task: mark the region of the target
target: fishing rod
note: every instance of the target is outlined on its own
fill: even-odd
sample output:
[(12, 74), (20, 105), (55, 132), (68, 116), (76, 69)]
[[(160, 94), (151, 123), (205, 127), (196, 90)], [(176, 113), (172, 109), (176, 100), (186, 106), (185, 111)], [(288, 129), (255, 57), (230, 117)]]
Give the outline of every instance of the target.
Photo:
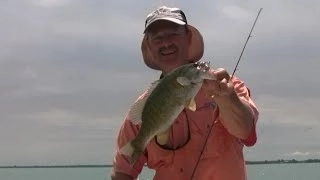
[[(234, 75), (240, 61), (243, 53), (248, 42), (250, 38), (251, 36), (252, 38), (251, 34), (259, 16), (261, 11), (262, 11), (262, 8), (260, 8), (260, 9), (252, 27), (246, 41), (241, 53), (234, 70), (230, 79), (232, 79)], [(205, 143), (206, 144), (204, 144), (198, 159), (195, 167), (191, 176), (191, 180), (192, 180), (198, 165), (203, 153), (205, 148), (210, 135), (214, 125), (213, 126), (214, 122), (213, 122), (210, 128), (210, 130), (206, 138)]]
[(253, 27), (254, 29), (256, 23), (261, 11), (262, 11), (262, 8), (260, 8), (260, 9), (257, 16), (251, 29), (246, 41), (241, 53), (238, 60), (234, 70), (232, 74), (231, 79), (232, 79), (235, 73), (235, 71), (236, 71), (241, 58), (247, 44), (250, 38), (251, 36), (252, 38), (251, 34), (253, 30)]

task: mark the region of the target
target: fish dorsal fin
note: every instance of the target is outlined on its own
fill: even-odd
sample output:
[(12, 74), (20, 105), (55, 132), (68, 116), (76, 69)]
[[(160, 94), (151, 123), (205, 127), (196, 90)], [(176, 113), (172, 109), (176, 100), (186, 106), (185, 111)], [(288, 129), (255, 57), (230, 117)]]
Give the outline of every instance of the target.
[(181, 76), (180, 75), (177, 79), (177, 82), (183, 86), (186, 86), (191, 84), (191, 82), (188, 78)]
[(161, 80), (157, 80), (151, 83), (151, 84), (145, 93), (137, 99), (131, 107), (128, 113), (128, 117), (127, 117), (133, 124), (137, 125), (142, 123), (142, 112), (146, 102), (151, 93), (158, 84), (160, 81)]
[(195, 98), (191, 98), (187, 100), (185, 106), (187, 108), (193, 111), (197, 110), (196, 109), (196, 103), (194, 99)]

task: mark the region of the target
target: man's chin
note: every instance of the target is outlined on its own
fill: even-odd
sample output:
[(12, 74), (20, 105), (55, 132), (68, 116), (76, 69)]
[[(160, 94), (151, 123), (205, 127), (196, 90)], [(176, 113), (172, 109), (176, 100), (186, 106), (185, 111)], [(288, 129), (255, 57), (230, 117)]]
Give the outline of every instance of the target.
[(163, 70), (168, 71), (170, 71), (184, 64), (179, 60), (176, 58), (165, 58), (167, 59), (162, 59), (160, 62), (161, 65)]
[(174, 59), (165, 59), (161, 61), (161, 65), (162, 64), (166, 66), (176, 66), (180, 65), (179, 61), (177, 59), (173, 58)]
[(179, 58), (178, 57), (177, 53), (173, 53), (175, 54), (163, 55), (161, 57), (161, 62), (172, 64), (173, 63), (177, 63)]

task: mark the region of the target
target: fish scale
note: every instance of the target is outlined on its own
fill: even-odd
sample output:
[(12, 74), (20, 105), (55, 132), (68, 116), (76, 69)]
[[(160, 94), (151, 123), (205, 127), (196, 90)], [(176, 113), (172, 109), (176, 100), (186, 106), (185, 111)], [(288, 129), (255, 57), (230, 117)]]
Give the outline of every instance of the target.
[(120, 152), (128, 157), (131, 166), (133, 166), (145, 149), (148, 143), (157, 135), (157, 140), (163, 144), (168, 140), (168, 131), (167, 131), (184, 108), (188, 108), (194, 112), (196, 109), (196, 105), (194, 99), (201, 87), (204, 79), (216, 79), (213, 75), (209, 73), (209, 62), (197, 62), (195, 63), (191, 63), (178, 67), (161, 79), (152, 83), (150, 87), (143, 96), (136, 101), (131, 107), (128, 113), (128, 118), (132, 123), (140, 126), (139, 131), (135, 138), (129, 142), (120, 149)]

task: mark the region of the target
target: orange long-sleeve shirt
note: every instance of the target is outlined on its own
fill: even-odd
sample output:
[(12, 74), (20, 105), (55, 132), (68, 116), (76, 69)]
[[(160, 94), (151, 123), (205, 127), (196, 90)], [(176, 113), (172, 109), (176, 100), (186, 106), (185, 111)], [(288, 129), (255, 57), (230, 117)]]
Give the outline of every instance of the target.
[[(163, 147), (158, 144), (154, 138), (147, 146), (145, 152), (132, 169), (125, 157), (119, 153), (119, 149), (126, 143), (134, 138), (139, 130), (139, 126), (132, 124), (129, 119), (124, 119), (117, 138), (117, 144), (115, 155), (113, 161), (113, 166), (112, 173), (121, 172), (128, 174), (135, 178), (137, 178), (142, 169), (145, 162), (149, 168), (157, 170), (153, 180), (165, 180), (169, 179), (180, 180), (189, 180), (194, 172), (193, 180), (246, 180), (246, 168), (243, 153), (243, 149), (244, 145), (249, 146), (253, 146), (256, 142), (257, 138), (256, 133), (256, 124), (259, 113), (256, 106), (250, 98), (250, 93), (248, 89), (241, 80), (234, 78), (233, 81), (235, 86), (235, 90), (240, 98), (244, 99), (250, 106), (252, 111), (254, 125), (248, 139), (240, 139), (230, 134), (223, 125), (223, 121), (219, 115), (219, 110), (212, 98), (206, 97), (201, 89), (195, 99), (198, 109), (194, 112), (187, 109), (181, 112), (170, 129), (170, 134), (168, 142), (170, 147), (182, 146), (174, 150)], [(210, 132), (211, 126), (213, 126), (203, 153), (195, 171), (194, 170), (208, 134)]]

